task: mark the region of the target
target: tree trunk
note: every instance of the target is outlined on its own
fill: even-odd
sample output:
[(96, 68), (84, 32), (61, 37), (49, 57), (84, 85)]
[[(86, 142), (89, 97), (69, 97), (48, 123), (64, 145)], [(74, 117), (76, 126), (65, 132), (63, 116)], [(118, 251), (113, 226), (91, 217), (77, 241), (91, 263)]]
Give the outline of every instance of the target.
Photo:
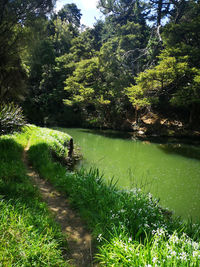
[(162, 13), (163, 0), (159, 0), (158, 2), (157, 13), (157, 27), (160, 27), (161, 23)]
[(68, 145), (68, 157), (71, 158), (73, 153), (74, 146), (73, 143), (73, 139), (71, 138)]
[(139, 109), (136, 105), (135, 110), (135, 119), (137, 125), (139, 121), (138, 115), (138, 111)]
[(190, 108), (189, 123), (190, 128), (194, 128), (199, 125), (198, 116), (199, 115), (198, 112), (197, 105), (196, 107), (195, 103), (193, 103)]

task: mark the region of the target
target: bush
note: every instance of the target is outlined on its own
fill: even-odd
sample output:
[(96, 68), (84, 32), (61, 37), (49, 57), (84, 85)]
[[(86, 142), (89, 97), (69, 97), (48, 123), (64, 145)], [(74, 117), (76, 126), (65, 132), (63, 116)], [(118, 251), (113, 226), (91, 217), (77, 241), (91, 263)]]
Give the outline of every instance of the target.
[(22, 128), (21, 127), (25, 125), (26, 123), (22, 110), (22, 108), (17, 105), (13, 103), (7, 103), (9, 104), (4, 103), (0, 105), (0, 135), (15, 132), (13, 131), (18, 131)]

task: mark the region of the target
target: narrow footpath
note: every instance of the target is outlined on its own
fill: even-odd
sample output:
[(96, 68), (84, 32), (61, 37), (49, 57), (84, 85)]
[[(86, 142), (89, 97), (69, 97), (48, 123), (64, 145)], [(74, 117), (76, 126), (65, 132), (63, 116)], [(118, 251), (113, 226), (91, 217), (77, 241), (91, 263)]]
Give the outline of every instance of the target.
[(84, 227), (84, 223), (83, 223), (78, 215), (72, 209), (68, 200), (51, 185), (47, 180), (41, 179), (37, 173), (33, 169), (29, 164), (28, 159), (27, 152), (29, 148), (29, 142), (24, 151), (23, 155), (23, 159), (24, 163), (27, 167), (28, 175), (33, 182), (34, 186), (37, 186), (41, 194), (42, 198), (47, 204), (49, 209), (54, 215), (55, 219), (60, 225), (63, 233), (66, 238), (68, 245), (68, 249), (64, 252), (64, 256), (66, 260), (71, 266), (84, 267), (90, 267), (94, 266), (92, 262), (92, 248), (91, 243), (92, 239), (91, 235), (88, 230)]

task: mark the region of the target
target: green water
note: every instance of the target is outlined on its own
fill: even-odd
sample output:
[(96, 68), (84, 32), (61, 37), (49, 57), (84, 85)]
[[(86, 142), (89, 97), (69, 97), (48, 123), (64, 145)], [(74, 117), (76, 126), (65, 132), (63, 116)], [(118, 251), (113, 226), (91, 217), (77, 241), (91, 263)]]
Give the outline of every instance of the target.
[(171, 210), (174, 210), (175, 214), (186, 218), (190, 216), (195, 220), (200, 218), (200, 147), (192, 145), (184, 145), (176, 142), (171, 144), (167, 143), (132, 140), (130, 136), (126, 136), (113, 132), (98, 132), (82, 129), (65, 129), (73, 137), (75, 142), (81, 147), (81, 151), (84, 157), (81, 163), (85, 168), (98, 167), (104, 175), (105, 179), (114, 179), (117, 183), (118, 187), (129, 188), (137, 186), (146, 191), (150, 191), (154, 196), (160, 199), (160, 203)]

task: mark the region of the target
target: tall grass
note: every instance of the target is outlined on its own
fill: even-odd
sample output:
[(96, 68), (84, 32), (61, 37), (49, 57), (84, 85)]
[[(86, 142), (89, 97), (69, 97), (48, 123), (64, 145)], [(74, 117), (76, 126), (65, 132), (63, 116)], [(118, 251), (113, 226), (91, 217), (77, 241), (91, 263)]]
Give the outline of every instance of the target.
[(50, 216), (46, 206), (41, 200), (38, 192), (32, 184), (29, 178), (26, 174), (26, 169), (22, 161), (22, 153), (30, 135), (30, 129), (28, 128), (21, 134), (3, 136), (0, 137), (0, 266), (68, 266), (62, 256), (62, 247), (66, 245), (62, 236), (60, 229), (51, 216)]
[[(108, 186), (97, 170), (73, 172), (69, 172), (59, 163), (54, 161), (51, 155), (53, 139), (47, 137), (47, 141), (39, 134), (33, 138), (30, 145), (29, 156), (32, 163), (43, 178), (50, 180), (55, 186), (66, 193), (69, 197), (74, 208), (78, 209), (84, 219), (93, 232), (93, 236), (99, 249), (96, 259), (104, 266), (200, 266), (200, 245), (199, 241), (200, 233), (200, 229), (199, 224), (195, 224), (182, 222), (179, 218), (172, 219), (168, 211), (164, 210), (154, 198), (149, 194), (144, 194), (140, 189), (126, 190), (119, 190), (111, 182)], [(58, 150), (55, 146), (55, 154)], [(59, 136), (58, 132), (55, 133)]]
[(169, 235), (167, 231), (161, 228), (156, 230), (151, 238), (146, 238), (143, 243), (136, 241), (132, 240), (128, 235), (120, 234), (122, 235), (114, 235), (109, 241), (104, 243), (99, 249), (99, 253), (97, 256), (103, 266), (144, 266), (148, 267), (155, 266), (172, 266), (170, 267), (179, 266), (194, 266), (198, 267), (200, 262), (200, 247), (199, 242), (195, 242), (185, 234), (182, 234), (180, 237), (175, 231), (173, 234)]

